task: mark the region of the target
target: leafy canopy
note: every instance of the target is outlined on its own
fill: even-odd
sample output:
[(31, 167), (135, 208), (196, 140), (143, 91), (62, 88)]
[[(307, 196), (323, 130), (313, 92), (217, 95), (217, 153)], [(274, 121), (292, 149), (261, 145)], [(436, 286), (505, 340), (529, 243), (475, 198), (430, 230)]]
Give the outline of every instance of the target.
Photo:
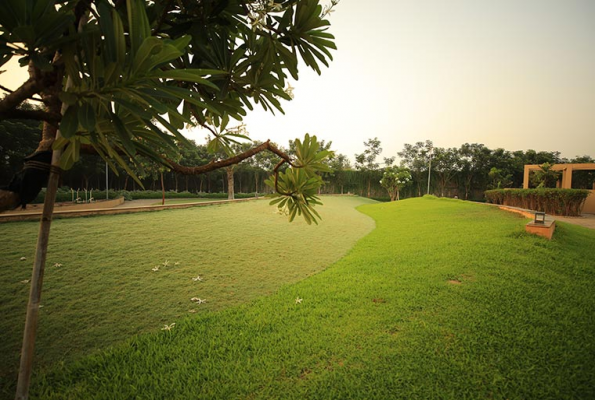
[[(60, 134), (53, 144), (53, 149), (62, 149), (61, 168), (68, 169), (80, 158), (81, 148), (92, 147), (115, 171), (118, 164), (134, 177), (132, 168), (137, 156), (169, 166), (167, 152), (177, 152), (188, 142), (179, 131), (189, 124), (197, 124), (208, 128), (214, 134), (207, 148), (213, 152), (229, 150), (231, 144), (246, 137), (236, 131), (227, 129), (230, 120), (240, 120), (258, 103), (266, 110), (283, 112), (281, 101), (292, 99), (288, 78), (299, 79), (298, 67), (303, 64), (320, 74), (322, 65), (328, 66), (332, 58), (330, 50), (335, 49), (334, 38), (327, 30), (330, 25), (326, 17), (338, 0), (323, 9), (318, 0), (245, 1), (241, 0), (175, 0), (1, 0), (0, 5), (0, 66), (14, 57), (31, 70), (31, 79), (15, 92), (28, 97), (39, 93), (49, 105), (52, 100), (62, 105), (59, 127)], [(318, 161), (298, 157), (294, 180), (311, 179)], [(0, 112), (7, 111), (5, 107), (0, 103)], [(283, 192), (293, 193), (293, 186)]]

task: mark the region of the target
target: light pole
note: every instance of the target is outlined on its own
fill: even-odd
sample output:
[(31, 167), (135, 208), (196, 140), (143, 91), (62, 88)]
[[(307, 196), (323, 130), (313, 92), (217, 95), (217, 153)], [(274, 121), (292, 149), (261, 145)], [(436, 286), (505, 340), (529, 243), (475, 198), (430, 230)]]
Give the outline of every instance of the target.
[(433, 149), (431, 146), (428, 154), (429, 158), (428, 181), (427, 192), (427, 195), (429, 195), (430, 189), (431, 169), (431, 162), (433, 153)]

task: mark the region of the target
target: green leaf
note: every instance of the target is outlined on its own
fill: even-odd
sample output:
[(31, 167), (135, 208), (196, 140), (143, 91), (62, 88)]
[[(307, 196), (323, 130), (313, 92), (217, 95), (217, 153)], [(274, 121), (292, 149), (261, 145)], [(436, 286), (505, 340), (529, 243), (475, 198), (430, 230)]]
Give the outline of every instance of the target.
[(131, 49), (131, 53), (134, 57), (145, 39), (150, 36), (150, 27), (146, 13), (144, 0), (127, 0), (128, 26), (130, 37)]
[(68, 107), (62, 118), (59, 126), (60, 134), (64, 137), (68, 139), (72, 138), (75, 134), (78, 128), (78, 107), (76, 104)]
[(87, 102), (85, 100), (80, 107), (79, 105), (78, 116), (79, 122), (83, 128), (90, 132), (95, 131), (96, 119), (95, 111), (93, 106)]

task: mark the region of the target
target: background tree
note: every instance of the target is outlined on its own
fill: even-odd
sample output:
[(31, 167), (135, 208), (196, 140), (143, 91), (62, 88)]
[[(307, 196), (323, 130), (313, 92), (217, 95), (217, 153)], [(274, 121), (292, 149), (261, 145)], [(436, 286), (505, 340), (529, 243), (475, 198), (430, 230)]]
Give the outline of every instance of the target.
[(557, 171), (552, 169), (553, 165), (547, 162), (540, 165), (540, 169), (535, 171), (531, 175), (530, 180), (533, 185), (538, 188), (555, 188), (562, 175), (561, 171)]
[(389, 195), (391, 201), (400, 200), (400, 190), (404, 187), (411, 182), (411, 175), (409, 170), (405, 167), (387, 167), (384, 171), (380, 183), (387, 191)]
[(424, 182), (427, 183), (428, 168), (429, 168), (428, 159), (430, 151), (433, 147), (433, 141), (427, 140), (424, 142), (418, 142), (413, 145), (409, 144), (405, 144), (403, 150), (397, 153), (401, 160), (400, 164), (410, 170), (417, 188), (417, 196), (422, 196)]
[[(346, 171), (351, 170), (351, 164), (347, 156), (343, 154), (337, 154), (330, 162), (330, 166), (333, 171), (332, 174), (333, 181), (337, 187), (341, 187), (340, 188), (339, 194), (344, 194), (344, 186), (346, 182), (347, 178)], [(334, 193), (337, 192), (335, 187)]]
[(460, 169), (459, 154), (457, 148), (435, 148), (433, 156), (432, 166), (438, 179), (437, 180), (441, 197), (444, 197), (446, 188), (453, 179)]
[(366, 179), (367, 183), (367, 197), (371, 197), (371, 183), (379, 168), (379, 165), (376, 161), (377, 156), (382, 152), (381, 143), (379, 139), (376, 137), (364, 142), (365, 149), (363, 153), (355, 155), (355, 168), (362, 172)]
[[(0, 120), (0, 186), (8, 185), (14, 174), (22, 168), (23, 160), (24, 156), (32, 154), (37, 147), (41, 131), (41, 125), (38, 121), (23, 119), (24, 120), (17, 119), (13, 120)], [(42, 108), (36, 107), (26, 102), (18, 110), (35, 110), (39, 111)]]
[(507, 174), (504, 170), (494, 167), (493, 166), (488, 174), (490, 181), (488, 185), (488, 189), (497, 189), (509, 187), (512, 185), (511, 174)]
[(487, 180), (489, 171), (488, 166), (490, 150), (482, 144), (472, 143), (474, 144), (464, 143), (459, 149), (459, 158), (460, 174), (459, 172), (460, 181), (464, 189), (464, 199), (468, 200), (473, 187), (478, 188), (485, 187)]

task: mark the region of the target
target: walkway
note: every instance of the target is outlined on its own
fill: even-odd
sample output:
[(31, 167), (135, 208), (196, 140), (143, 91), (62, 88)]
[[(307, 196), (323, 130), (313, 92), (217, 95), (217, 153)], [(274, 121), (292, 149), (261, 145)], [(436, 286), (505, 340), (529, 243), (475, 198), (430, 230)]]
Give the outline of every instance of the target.
[[(147, 199), (127, 201), (112, 208), (108, 208), (76, 209), (76, 206), (72, 206), (64, 207), (64, 209), (56, 208), (53, 215), (53, 219), (64, 218), (79, 217), (97, 215), (110, 215), (143, 212), (157, 211), (169, 209), (180, 209), (194, 207), (199, 207), (236, 202), (240, 202), (256, 200), (256, 198), (246, 198), (248, 199), (224, 200), (219, 200), (200, 202), (193, 202), (190, 198), (188, 203), (159, 205), (161, 199)], [(0, 214), (0, 222), (26, 221), (39, 220), (41, 216), (42, 207), (29, 207), (25, 210), (17, 210), (5, 212)], [(263, 196), (258, 199), (264, 199)]]
[[(552, 215), (548, 214), (546, 218), (581, 226), (592, 229), (595, 229), (595, 214), (583, 214), (577, 217), (568, 217), (564, 216)], [(498, 207), (504, 210), (521, 214), (528, 218), (533, 218), (535, 211), (510, 206), (495, 204), (487, 203), (483, 203), (485, 204)]]

